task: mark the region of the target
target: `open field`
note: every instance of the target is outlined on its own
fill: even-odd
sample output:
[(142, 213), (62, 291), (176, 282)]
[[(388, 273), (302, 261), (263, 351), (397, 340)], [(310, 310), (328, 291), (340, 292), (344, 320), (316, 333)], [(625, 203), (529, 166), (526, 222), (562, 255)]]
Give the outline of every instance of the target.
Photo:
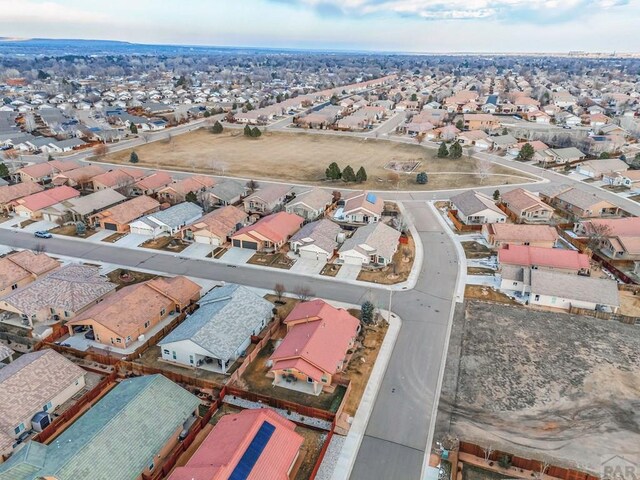
[(451, 433), (461, 439), (524, 457), (598, 473), (603, 455), (636, 455), (640, 444), (640, 424), (637, 411), (640, 405), (640, 337), (638, 327), (581, 316), (530, 310), (525, 308), (468, 301), (463, 312), (456, 312), (439, 415), (451, 420), (446, 422)]
[[(169, 142), (154, 142), (135, 148), (140, 160), (137, 166), (174, 169), (197, 173), (204, 173), (254, 179), (277, 180), (285, 182), (314, 184), (337, 188), (348, 186), (356, 188), (354, 184), (324, 181), (326, 167), (335, 160), (342, 169), (349, 164), (356, 172), (360, 166), (365, 166), (369, 179), (358, 187), (379, 190), (427, 190), (499, 184), (503, 185), (531, 181), (532, 176), (501, 166), (491, 165), (489, 175), (483, 180), (476, 174), (478, 162), (466, 156), (456, 160), (437, 159), (435, 150), (417, 145), (380, 140), (349, 137), (298, 133), (268, 132), (258, 139), (245, 138), (240, 131), (228, 131), (220, 135), (213, 135), (203, 129), (175, 137)], [(425, 185), (418, 185), (415, 181), (415, 173), (400, 175), (399, 185), (389, 177), (390, 170), (383, 168), (390, 162), (405, 162), (420, 161), (422, 164), (415, 170), (429, 173), (429, 182)], [(131, 149), (108, 155), (103, 161), (131, 165), (129, 161)]]

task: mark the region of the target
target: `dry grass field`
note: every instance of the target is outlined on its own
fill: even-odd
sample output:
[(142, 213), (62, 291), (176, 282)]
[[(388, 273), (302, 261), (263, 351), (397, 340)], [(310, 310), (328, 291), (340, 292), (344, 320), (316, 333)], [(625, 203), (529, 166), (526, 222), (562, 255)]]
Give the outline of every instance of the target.
[[(531, 179), (528, 175), (505, 167), (493, 165), (484, 179), (477, 175), (478, 165), (477, 161), (466, 156), (456, 160), (437, 159), (435, 150), (416, 145), (379, 140), (340, 136), (318, 135), (301, 133), (267, 132), (260, 139), (245, 138), (240, 131), (234, 130), (218, 135), (211, 134), (205, 130), (200, 130), (172, 138), (170, 142), (164, 141), (152, 142), (135, 149), (140, 159), (139, 166), (182, 170), (190, 172), (232, 176), (249, 179), (277, 180), (295, 183), (317, 184), (329, 187), (345, 186), (343, 182), (331, 183), (324, 180), (326, 167), (335, 160), (341, 168), (351, 165), (355, 172), (363, 165), (368, 173), (368, 181), (361, 187), (369, 189), (384, 190), (401, 189), (406, 190), (459, 188), (486, 185), (522, 183)], [(391, 162), (402, 162), (418, 161), (422, 164), (411, 174), (398, 174), (400, 179), (398, 188), (395, 179), (390, 179), (390, 171), (383, 167)], [(107, 155), (105, 162), (129, 164), (131, 149)], [(425, 185), (417, 185), (415, 177), (420, 170), (429, 173), (429, 182)]]

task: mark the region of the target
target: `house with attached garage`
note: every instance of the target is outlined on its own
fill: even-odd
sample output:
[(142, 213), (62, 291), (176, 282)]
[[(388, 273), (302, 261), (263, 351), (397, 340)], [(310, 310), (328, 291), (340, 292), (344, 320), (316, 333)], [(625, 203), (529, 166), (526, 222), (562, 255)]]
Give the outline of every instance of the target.
[(199, 308), (163, 339), (159, 344), (163, 360), (191, 367), (209, 370), (220, 373), (227, 374), (230, 366), (242, 355), (251, 343), (251, 336), (257, 335), (272, 319), (273, 304), (248, 288), (237, 284), (226, 284), (210, 291), (198, 302)]
[(58, 186), (66, 185), (72, 187), (77, 188), (81, 190), (90, 189), (92, 185), (91, 180), (96, 176), (105, 173), (105, 169), (98, 165), (89, 165), (57, 174), (52, 181), (53, 185)]
[(113, 188), (114, 189), (121, 190), (125, 193), (128, 194), (134, 183), (146, 176), (146, 172), (144, 170), (128, 168), (118, 168), (96, 176), (91, 179), (92, 189), (94, 191)]
[(17, 176), (21, 182), (37, 182), (46, 183), (52, 180), (55, 175), (64, 172), (79, 168), (79, 164), (73, 161), (57, 160), (53, 160), (45, 163), (36, 163), (17, 170), (15, 176)]
[(9, 454), (23, 442), (18, 440), (30, 431), (40, 432), (51, 422), (52, 416), (60, 406), (79, 393), (85, 386), (86, 371), (52, 349), (47, 349), (24, 354), (0, 369), (0, 437), (0, 456)]
[(285, 244), (291, 237), (296, 232), (300, 229), (304, 221), (304, 219), (296, 215), (285, 212), (279, 212), (274, 214), (264, 217), (254, 224), (244, 227), (231, 236), (231, 239), (233, 247), (244, 248), (258, 251), (259, 252), (274, 252)]
[(140, 217), (154, 213), (160, 210), (160, 203), (156, 200), (147, 196), (141, 196), (101, 211), (90, 217), (91, 224), (97, 225), (106, 230), (111, 230), (115, 232), (125, 233), (129, 231), (129, 224)]
[(333, 194), (327, 190), (315, 188), (299, 194), (298, 194), (286, 205), (285, 209), (288, 213), (292, 213), (298, 215), (308, 221), (313, 221), (323, 216), (328, 207), (333, 203)]
[(45, 209), (61, 203), (67, 200), (80, 196), (80, 192), (68, 186), (61, 186), (33, 194), (15, 201), (14, 206), (14, 211), (17, 216), (34, 220), (45, 219), (43, 220), (54, 221), (55, 219), (44, 214)]
[(341, 232), (340, 226), (326, 218), (318, 221), (307, 224), (292, 236), (289, 242), (291, 251), (297, 254), (303, 259), (307, 259), (326, 262), (332, 258), (338, 246), (338, 239)]
[(190, 202), (184, 202), (140, 218), (130, 223), (130, 232), (134, 234), (146, 235), (156, 237), (162, 235), (174, 235), (184, 227), (194, 222), (202, 216), (203, 210), (200, 206)]
[(355, 347), (358, 334), (360, 330), (360, 321), (345, 310), (334, 307), (321, 299), (297, 304), (284, 321), (287, 328), (286, 336), (270, 357), (268, 363), (270, 369), (268, 375), (274, 378), (273, 385), (317, 395), (324, 391), (333, 391), (335, 387), (333, 383), (334, 376), (345, 369), (347, 362), (347, 352)]
[(215, 210), (205, 215), (198, 219), (193, 223), (184, 227), (180, 231), (180, 235), (183, 240), (210, 245), (213, 247), (218, 247), (228, 242), (230, 237), (240, 229), (248, 224), (248, 214), (239, 208), (230, 205)]
[(0, 298), (0, 309), (9, 314), (13, 313), (21, 320), (23, 325), (32, 328), (35, 322), (46, 323), (55, 323), (63, 319), (68, 320), (100, 301), (115, 291), (116, 285), (109, 282), (107, 278), (100, 276), (98, 268), (93, 266), (77, 264), (69, 264), (43, 276), (32, 282)]
[(450, 198), (451, 207), (455, 212), (456, 217), (463, 223), (467, 225), (480, 225), (490, 223), (505, 223), (507, 218), (505, 213), (497, 207), (492, 198), (480, 192), (469, 190)]
[(248, 213), (267, 214), (280, 210), (285, 205), (287, 198), (291, 191), (291, 187), (279, 184), (268, 184), (247, 197), (243, 200), (244, 208)]
[(338, 207), (333, 218), (337, 221), (355, 225), (369, 224), (379, 222), (384, 208), (384, 201), (377, 194), (366, 192), (354, 192), (349, 194), (338, 202)]
[(534, 270), (531, 273), (531, 292), (529, 298), (529, 304), (533, 306), (541, 306), (561, 309), (569, 311), (573, 307), (599, 311), (617, 312), (620, 306), (618, 287), (616, 281), (606, 278), (599, 278), (575, 275), (568, 275), (554, 271)]
[(176, 467), (167, 480), (223, 480), (241, 478), (267, 480), (285, 480), (295, 478), (302, 459), (299, 453), (305, 439), (295, 431), (296, 424), (286, 419), (273, 410), (264, 408), (242, 410), (238, 413), (223, 415), (185, 465)]
[(549, 248), (554, 248), (559, 237), (557, 230), (551, 226), (545, 225), (511, 224), (509, 223), (498, 223), (494, 224), (484, 224), (482, 227), (482, 235), (489, 245), (493, 248), (501, 248), (506, 245), (529, 245), (538, 247)]
[(597, 219), (583, 220), (575, 224), (573, 232), (579, 237), (582, 237), (588, 241), (592, 239), (601, 253), (614, 260), (629, 261), (636, 261), (640, 260), (640, 217), (626, 217), (628, 218), (610, 219)]
[(178, 443), (183, 430), (188, 430), (197, 418), (200, 400), (186, 390), (161, 375), (149, 375), (121, 381), (49, 444), (30, 442), (0, 466), (0, 480), (34, 480), (38, 479), (73, 480), (85, 479), (98, 480), (135, 479), (148, 478), (158, 470), (159, 462), (166, 458)]
[(158, 200), (168, 202), (174, 205), (185, 201), (188, 194), (193, 192), (200, 199), (204, 191), (208, 188), (214, 186), (215, 181), (212, 177), (200, 176), (195, 176), (188, 177), (170, 184), (165, 187), (158, 190), (157, 195)]
[[(68, 216), (71, 221), (84, 223), (90, 225), (90, 216), (121, 203), (125, 202), (128, 198), (113, 189), (104, 189), (85, 196), (77, 197), (71, 199), (54, 206), (61, 216)], [(53, 216), (53, 210), (45, 209), (43, 213)]]
[(239, 202), (246, 195), (247, 189), (244, 184), (235, 180), (226, 179), (217, 183), (212, 187), (205, 190), (202, 194), (203, 203), (211, 207), (234, 205)]
[(604, 199), (592, 193), (566, 185), (558, 185), (554, 186), (543, 187), (539, 192), (541, 199), (550, 205), (565, 212), (575, 219), (593, 218), (618, 215), (620, 211), (619, 207)]
[(569, 148), (548, 149), (542, 152), (537, 152), (536, 159), (542, 163), (549, 163), (564, 164), (584, 159), (586, 155), (578, 149), (574, 147), (567, 147)]
[(396, 253), (399, 244), (400, 232), (390, 227), (383, 223), (371, 224), (359, 228), (350, 238), (346, 239), (339, 251), (339, 259), (340, 263), (355, 265), (378, 265), (385, 266), (391, 262), (394, 254)]
[(521, 223), (549, 223), (554, 213), (554, 209), (545, 203), (535, 194), (521, 188), (518, 188), (502, 194), (500, 200), (509, 214), (517, 221)]
[(629, 165), (625, 162), (619, 159), (614, 158), (612, 159), (602, 159), (585, 161), (576, 167), (576, 173), (595, 179), (602, 179), (604, 175), (612, 177), (616, 174), (621, 174), (625, 172), (629, 169)]
[(13, 185), (8, 185), (0, 186), (0, 212), (12, 212), (16, 203), (20, 199), (36, 193), (44, 191), (44, 186), (34, 182), (29, 181), (27, 182), (20, 183)]
[(163, 188), (173, 183), (172, 177), (166, 172), (162, 171), (158, 171), (139, 180), (132, 185), (130, 189), (130, 196), (139, 196), (144, 195), (153, 196), (159, 192)]
[(60, 267), (61, 263), (45, 254), (44, 253), (36, 254), (29, 250), (25, 250), (12, 253), (0, 258), (0, 297), (8, 294), (36, 280), (46, 274)]
[(166, 318), (180, 313), (195, 303), (200, 297), (200, 286), (183, 276), (167, 278), (157, 278), (138, 284), (127, 286), (78, 315), (75, 319), (66, 324), (71, 336), (76, 330), (91, 331), (93, 340), (107, 346), (125, 349), (137, 341), (141, 341), (147, 333)]

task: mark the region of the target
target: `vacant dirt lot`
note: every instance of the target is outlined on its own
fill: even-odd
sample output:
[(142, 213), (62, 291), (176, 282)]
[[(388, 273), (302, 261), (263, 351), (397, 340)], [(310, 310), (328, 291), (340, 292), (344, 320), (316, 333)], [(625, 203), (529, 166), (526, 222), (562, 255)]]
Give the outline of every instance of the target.
[(528, 310), (529, 309), (468, 301), (465, 311), (455, 318), (445, 383), (441, 400), (441, 415), (446, 418), (451, 415), (450, 431), (460, 438), (523, 456), (547, 461), (551, 464), (571, 466), (599, 474), (601, 456), (637, 454), (640, 443), (640, 333), (638, 327), (573, 315)]
[[(269, 132), (257, 139), (245, 138), (240, 131), (231, 131), (218, 135), (212, 135), (204, 129), (172, 138), (171, 143), (153, 142), (135, 149), (141, 161), (137, 165), (157, 168), (165, 167), (193, 172), (234, 176), (255, 179), (268, 179), (328, 186), (345, 186), (343, 182), (332, 183), (324, 181), (326, 167), (335, 160), (342, 169), (349, 164), (356, 172), (360, 166), (364, 166), (368, 174), (368, 181), (360, 186), (364, 188), (382, 190), (402, 189), (406, 190), (456, 188), (481, 185), (520, 183), (532, 177), (501, 166), (492, 166), (489, 175), (483, 180), (476, 175), (477, 161), (466, 157), (455, 160), (437, 159), (435, 150), (416, 145), (380, 140), (298, 133)], [(422, 163), (415, 171), (426, 171), (429, 175), (429, 182), (425, 185), (418, 185), (415, 181), (415, 173), (401, 174), (398, 188), (394, 179), (389, 179), (389, 170), (383, 168), (390, 162), (398, 162), (417, 161)], [(105, 162), (129, 164), (131, 149), (106, 156)]]

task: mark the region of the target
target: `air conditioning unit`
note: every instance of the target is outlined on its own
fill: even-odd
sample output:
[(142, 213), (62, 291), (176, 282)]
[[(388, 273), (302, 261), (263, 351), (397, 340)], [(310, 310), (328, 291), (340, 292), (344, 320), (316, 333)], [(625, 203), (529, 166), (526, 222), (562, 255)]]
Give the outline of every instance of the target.
[(31, 421), (32, 425), (32, 429), (37, 432), (41, 432), (51, 423), (51, 419), (50, 414), (44, 411), (40, 411), (33, 416)]
[(138, 336), (137, 340), (142, 342), (143, 341), (145, 340), (145, 336), (146, 335), (142, 334)]

